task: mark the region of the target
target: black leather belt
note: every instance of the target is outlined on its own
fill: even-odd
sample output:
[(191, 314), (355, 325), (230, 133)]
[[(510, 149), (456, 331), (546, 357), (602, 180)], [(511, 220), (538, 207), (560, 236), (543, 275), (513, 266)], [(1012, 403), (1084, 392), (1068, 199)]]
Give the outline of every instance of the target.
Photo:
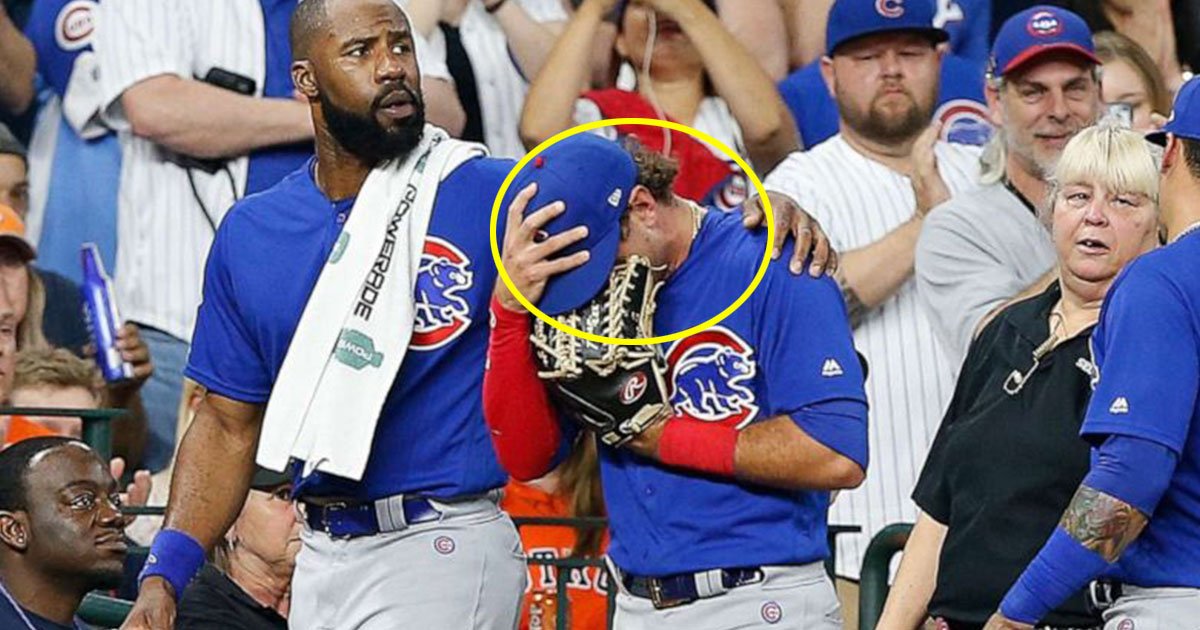
[[(761, 567), (744, 567), (746, 568), (723, 569), (713, 572), (684, 573), (655, 578), (636, 576), (621, 571), (621, 580), (626, 589), (631, 595), (651, 600), (656, 609), (670, 608), (687, 604), (699, 599), (716, 596), (736, 587), (760, 582), (765, 578)], [(709, 584), (715, 572), (719, 574), (720, 586)]]
[[(411, 525), (438, 520), (443, 514), (429, 500), (421, 497), (404, 497), (400, 500), (382, 499), (378, 501), (361, 503), (335, 502), (321, 504), (303, 501), (305, 521), (310, 529), (324, 532), (333, 538), (351, 538), (401, 530)], [(380, 523), (379, 511), (384, 510), (386, 515), (388, 502), (394, 507), (398, 503), (403, 516), (403, 521), (394, 518), (389, 522)]]

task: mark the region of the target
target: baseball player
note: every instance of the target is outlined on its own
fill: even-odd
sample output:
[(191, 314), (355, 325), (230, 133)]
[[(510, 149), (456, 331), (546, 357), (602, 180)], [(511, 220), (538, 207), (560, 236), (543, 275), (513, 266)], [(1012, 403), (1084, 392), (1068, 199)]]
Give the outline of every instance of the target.
[[(318, 155), (274, 187), (237, 203), (220, 226), (209, 259), (187, 374), (206, 390), (192, 426), (181, 443), (165, 525), (152, 546), (137, 602), (125, 628), (170, 629), (176, 600), (243, 504), (268, 410), (307, 394), (283, 383), (290, 353), (313, 350), (297, 338), (311, 313), (345, 305), (320, 302), (326, 274), (345, 265), (361, 265), (367, 279), (341, 283), (362, 291), (344, 325), (357, 326), (364, 313), (384, 308), (389, 269), (398, 264), (414, 273), (412, 311), (405, 317), (385, 318), (388, 327), (411, 326), (411, 333), (392, 346), (376, 347), (371, 337), (358, 330), (336, 336), (336, 352), (316, 350), (318, 359), (352, 374), (354, 388), (335, 398), (346, 410), (330, 415), (343, 434), (363, 418), (349, 410), (364, 394), (371, 375), (382, 374), (376, 424), (366, 436), (369, 448), (359, 480), (323, 471), (323, 461), (305, 461), (297, 471), (295, 495), (304, 520), (303, 543), (292, 585), (291, 628), (514, 628), (527, 574), (517, 531), (495, 503), (507, 477), (498, 464), (482, 416), (480, 393), (487, 332), (486, 308), (496, 271), (490, 260), (487, 212), (512, 162), (483, 158), (468, 159), (437, 179), (417, 177), (395, 193), (404, 200), (434, 196), (425, 233), (401, 219), (419, 211), (388, 195), (376, 203), (362, 202), (389, 163), (431, 165), (441, 149), (470, 148), (425, 123), (409, 22), (393, 0), (304, 0), (291, 18), (295, 85), (310, 104)], [(335, 432), (313, 448), (330, 447), (332, 456), (362, 447)], [(374, 230), (350, 229), (372, 215), (390, 222)], [(355, 249), (373, 233), (380, 249)], [(404, 359), (387, 374), (380, 368), (395, 355)], [(412, 213), (388, 219), (397, 207), (413, 208)], [(338, 335), (343, 318), (337, 314), (332, 334)], [(300, 361), (299, 372), (321, 372)], [(264, 450), (282, 446), (262, 439)]]
[[(1160, 179), (1161, 217), (1169, 244), (1132, 262), (1107, 293), (1091, 344), (1099, 374), (1081, 432), (1093, 445), (1092, 465), (1050, 539), (1008, 593), (985, 629), (1032, 628), (1047, 612), (1097, 576), (1111, 578), (1110, 589), (1093, 587), (1093, 599), (1104, 608), (1105, 630), (1193, 627), (1200, 616), (1200, 473), (1200, 332), (1200, 277), (1192, 271), (1200, 257), (1200, 212), (1195, 201), (1200, 193), (1200, 79), (1193, 79), (1179, 91), (1171, 121), (1163, 128), (1166, 145)], [(1101, 596), (1106, 589), (1116, 600)]]
[(862, 525), (863, 533), (838, 536), (837, 575), (856, 580), (869, 538), (889, 523), (913, 521), (915, 513), (908, 497), (954, 385), (949, 366), (917, 300), (913, 271), (914, 249), (925, 215), (934, 205), (977, 182), (979, 150), (974, 147), (936, 141), (936, 126), (928, 127), (934, 109), (940, 54), (935, 46), (947, 36), (932, 26), (932, 7), (922, 2), (880, 3), (869, 0), (838, 0), (831, 10), (823, 72), (835, 95), (840, 117), (840, 133), (812, 150), (793, 154), (765, 179), (767, 188), (787, 193), (823, 224), (843, 259), (837, 278), (847, 301), (857, 343), (872, 367), (866, 390), (871, 404), (870, 438), (874, 472), (860, 489), (840, 495), (832, 507), (831, 522)]
[[(577, 407), (599, 409), (629, 405), (646, 430), (614, 441), (612, 433), (601, 433), (600, 466), (611, 531), (610, 568), (618, 592), (615, 626), (622, 629), (766, 627), (841, 628), (838, 600), (823, 568), (829, 491), (861, 484), (867, 467), (866, 410), (862, 369), (854, 351), (844, 305), (834, 282), (826, 277), (790, 276), (782, 262), (773, 262), (751, 299), (717, 325), (662, 347), (645, 372), (617, 376), (575, 392)], [(662, 335), (700, 324), (734, 301), (749, 284), (766, 245), (763, 233), (744, 230), (738, 216), (700, 207), (670, 192), (676, 165), (660, 155), (641, 148), (632, 160), (618, 145), (582, 133), (546, 150), (514, 180), (517, 186), (535, 182), (509, 206), (504, 262), (518, 290), (549, 313), (562, 313), (590, 300), (618, 260), (628, 270), (642, 257), (665, 283), (657, 293), (652, 330)], [(501, 283), (491, 309), (496, 322), (489, 350), (490, 368), (485, 380), (485, 413), (503, 463), (520, 479), (547, 473), (575, 433), (573, 424), (560, 427), (530, 350), (530, 318)], [(571, 233), (574, 225), (586, 226), (586, 239), (563, 252), (588, 255), (587, 263), (556, 276), (547, 243)], [(639, 302), (605, 294), (591, 305), (620, 304), (611, 316), (627, 317)], [(524, 208), (564, 200), (566, 212), (555, 219), (538, 210), (521, 219)], [(658, 394), (659, 405), (642, 404)]]

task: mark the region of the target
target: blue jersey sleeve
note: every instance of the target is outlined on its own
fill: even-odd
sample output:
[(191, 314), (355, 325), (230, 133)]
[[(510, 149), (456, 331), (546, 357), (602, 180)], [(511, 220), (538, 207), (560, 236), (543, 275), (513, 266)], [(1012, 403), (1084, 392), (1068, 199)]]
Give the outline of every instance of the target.
[(1200, 384), (1200, 364), (1196, 330), (1186, 294), (1162, 271), (1137, 261), (1111, 288), (1093, 338), (1094, 352), (1099, 363), (1100, 377), (1090, 402), (1082, 431), (1083, 435), (1097, 441), (1108, 435), (1125, 435), (1157, 442), (1180, 455), (1185, 445)]
[(241, 303), (230, 267), (238, 249), (230, 242), (235, 233), (231, 226), (236, 220), (236, 207), (225, 220), (212, 245), (205, 270), (202, 301), (199, 308), (185, 375), (217, 394), (247, 403), (264, 403), (268, 400), (272, 385), (272, 375), (250, 325), (238, 307)]
[[(784, 262), (774, 262), (765, 277), (755, 313), (759, 320), (757, 342), (764, 379), (767, 417), (787, 414), (811, 437), (865, 467), (867, 462), (867, 409), (863, 371), (854, 347), (849, 320), (841, 293), (833, 280), (826, 276), (814, 279), (807, 275), (797, 276), (789, 273)], [(785, 251), (779, 260), (788, 261), (791, 252)]]

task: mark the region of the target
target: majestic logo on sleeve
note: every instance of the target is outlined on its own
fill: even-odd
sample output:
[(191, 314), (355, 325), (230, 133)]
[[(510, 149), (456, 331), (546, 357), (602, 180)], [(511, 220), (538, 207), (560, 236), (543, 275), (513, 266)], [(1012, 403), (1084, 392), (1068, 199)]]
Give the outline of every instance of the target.
[(99, 4), (94, 0), (74, 0), (64, 5), (60, 10), (56, 18), (54, 31), (57, 44), (63, 51), (72, 51), (81, 49), (89, 45), (94, 29), (95, 10)]
[(462, 334), (470, 325), (469, 304), (461, 294), (472, 286), (473, 273), (470, 269), (470, 261), (462, 251), (447, 241), (430, 235), (426, 241), (418, 272), (415, 293), (415, 326), (410, 348), (416, 350), (434, 350), (447, 344)]
[(751, 384), (756, 373), (756, 365), (752, 359), (753, 349), (732, 331), (718, 326), (676, 342), (668, 353), (670, 400), (676, 410), (701, 420), (720, 423), (742, 428), (755, 418), (758, 410)]
[(942, 123), (941, 139), (947, 142), (980, 146), (986, 143), (993, 133), (994, 129), (988, 117), (988, 112), (984, 105), (971, 99), (953, 99), (941, 104), (934, 115), (934, 119)]
[(903, 4), (903, 0), (876, 0), (875, 5), (876, 10), (881, 16), (894, 19), (903, 16), (905, 11)]

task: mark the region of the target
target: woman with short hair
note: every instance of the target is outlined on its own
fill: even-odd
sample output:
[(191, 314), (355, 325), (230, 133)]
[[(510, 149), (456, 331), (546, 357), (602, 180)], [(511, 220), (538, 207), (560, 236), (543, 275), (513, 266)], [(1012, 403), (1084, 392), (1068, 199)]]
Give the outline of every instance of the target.
[[(1096, 372), (1090, 356), (1089, 339), (1106, 292), (1126, 264), (1157, 245), (1158, 165), (1151, 149), (1140, 134), (1107, 121), (1082, 131), (1067, 144), (1051, 182), (1049, 219), (1058, 261), (1057, 278), (1042, 294), (1008, 305), (973, 341), (952, 399), (913, 494), (920, 511), (878, 628), (914, 630), (930, 615), (946, 630), (981, 629), (1012, 584), (1048, 538), (1089, 467), (1089, 445), (1078, 436)], [(1101, 618), (1088, 611), (1081, 592), (1043, 620), (1048, 628), (1099, 628)]]

